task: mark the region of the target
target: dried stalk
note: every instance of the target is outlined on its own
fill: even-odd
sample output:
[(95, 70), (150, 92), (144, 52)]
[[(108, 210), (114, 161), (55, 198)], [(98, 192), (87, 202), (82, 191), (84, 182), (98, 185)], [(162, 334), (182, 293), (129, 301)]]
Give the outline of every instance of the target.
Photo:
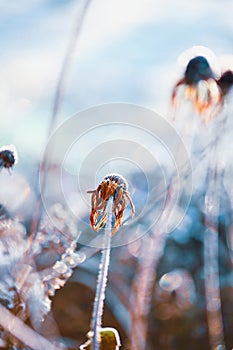
[(107, 281), (108, 270), (110, 259), (111, 242), (112, 232), (112, 217), (113, 201), (113, 197), (111, 196), (108, 201), (106, 212), (107, 216), (107, 220), (105, 228), (104, 247), (102, 250), (102, 256), (101, 261), (99, 267), (99, 273), (97, 283), (96, 293), (95, 298), (91, 323), (91, 332), (93, 332), (92, 345), (92, 350), (100, 350), (100, 331), (102, 324), (102, 318), (104, 306), (105, 292)]
[(131, 314), (132, 324), (130, 340), (131, 347), (129, 348), (136, 350), (141, 350), (146, 349), (146, 340), (147, 336), (148, 320), (147, 320), (150, 309), (152, 294), (156, 278), (156, 267), (163, 253), (167, 237), (166, 229), (172, 209), (177, 198), (176, 187), (176, 181), (171, 179), (171, 185), (167, 190), (167, 196), (163, 212), (155, 228), (150, 237), (145, 237), (141, 251), (145, 253), (140, 263), (138, 264), (132, 289), (133, 293), (131, 301)]
[[(92, 0), (85, 0), (82, 4), (81, 11), (79, 7), (77, 17), (75, 21), (75, 26), (74, 31), (71, 36), (70, 40), (61, 70), (59, 78), (57, 83), (53, 105), (52, 114), (48, 131), (48, 138), (50, 137), (57, 123), (58, 117), (62, 102), (64, 94), (65, 87), (67, 82), (72, 63), (72, 59), (76, 48), (77, 41), (79, 37), (86, 15), (89, 6)], [(42, 165), (43, 169), (39, 168), (37, 172), (36, 184), (37, 194), (37, 203), (35, 213), (32, 220), (30, 227), (30, 231), (32, 236), (31, 240), (32, 242), (37, 231), (40, 224), (42, 213), (42, 206), (43, 206), (41, 194), (45, 192), (47, 180), (47, 175), (49, 164), (50, 154), (45, 154)], [(39, 192), (39, 177), (41, 177), (41, 189)]]

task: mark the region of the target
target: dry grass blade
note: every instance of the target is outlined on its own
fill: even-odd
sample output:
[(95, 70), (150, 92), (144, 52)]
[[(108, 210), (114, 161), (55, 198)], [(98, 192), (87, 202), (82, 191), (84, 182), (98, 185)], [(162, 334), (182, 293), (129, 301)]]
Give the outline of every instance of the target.
[[(58, 118), (59, 111), (61, 106), (64, 94), (65, 86), (68, 78), (72, 63), (72, 58), (75, 51), (78, 38), (82, 29), (82, 28), (88, 8), (92, 0), (86, 0), (81, 3), (81, 10), (79, 6), (77, 17), (75, 20), (75, 26), (74, 31), (71, 35), (70, 41), (68, 47), (63, 63), (57, 85), (54, 100), (52, 114), (50, 123), (48, 131), (48, 136), (49, 138), (54, 129), (56, 125)], [(31, 234), (35, 234), (39, 228), (42, 212), (42, 200), (41, 196), (39, 192), (39, 173), (41, 177), (41, 192), (44, 193), (46, 187), (47, 175), (49, 165), (49, 161), (50, 155), (46, 153), (42, 165), (43, 169), (39, 168), (35, 185), (37, 190), (37, 205), (34, 216), (32, 220), (30, 230)]]

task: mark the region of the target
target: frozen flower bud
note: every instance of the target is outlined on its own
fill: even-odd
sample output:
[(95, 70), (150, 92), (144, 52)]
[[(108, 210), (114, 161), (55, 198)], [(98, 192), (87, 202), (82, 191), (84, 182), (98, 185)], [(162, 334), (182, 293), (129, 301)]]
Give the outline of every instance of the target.
[(199, 81), (203, 80), (207, 80), (211, 78), (214, 79), (214, 75), (212, 70), (206, 58), (202, 56), (197, 56), (192, 59), (189, 62), (186, 68), (185, 75), (185, 83), (189, 85), (193, 84), (197, 84)]
[(132, 200), (128, 191), (128, 184), (124, 177), (118, 174), (110, 174), (112, 175), (107, 175), (95, 190), (88, 191), (87, 193), (91, 193), (92, 195), (91, 199), (92, 207), (90, 218), (90, 224), (92, 228), (96, 231), (98, 231), (104, 227), (106, 223), (107, 217), (106, 212), (107, 203), (110, 197), (113, 196), (113, 213), (115, 217), (115, 225), (112, 232), (114, 234), (122, 224), (122, 220), (125, 209), (127, 205), (127, 199), (131, 205), (132, 213), (132, 218), (135, 213), (135, 209)]

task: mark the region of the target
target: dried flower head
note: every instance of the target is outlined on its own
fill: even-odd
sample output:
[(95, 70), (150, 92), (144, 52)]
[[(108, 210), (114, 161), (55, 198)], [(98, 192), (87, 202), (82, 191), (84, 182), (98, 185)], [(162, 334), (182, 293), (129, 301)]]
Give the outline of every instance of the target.
[[(113, 196), (113, 213), (115, 217), (115, 224), (112, 233), (114, 234), (122, 224), (122, 219), (125, 209), (127, 205), (127, 198), (132, 208), (132, 218), (135, 213), (135, 209), (131, 198), (128, 192), (128, 186), (127, 181), (120, 175), (116, 175), (115, 174), (106, 176), (102, 182), (98, 185), (97, 189), (86, 192), (88, 193), (92, 193), (91, 202), (92, 206), (90, 218), (90, 224), (92, 228), (96, 231), (98, 231), (105, 226), (107, 217), (106, 211), (107, 203), (110, 197)], [(99, 221), (97, 220), (101, 217)]]
[[(175, 105), (182, 99), (190, 100), (193, 102), (194, 108), (201, 116), (208, 110), (215, 105), (220, 101), (220, 92), (214, 77), (214, 74), (206, 58), (202, 56), (197, 56), (190, 60), (186, 68), (184, 75), (176, 84), (173, 90), (172, 95), (172, 104)], [(183, 88), (181, 95), (179, 93), (180, 88)]]
[(17, 163), (18, 158), (16, 149), (14, 145), (11, 145), (7, 146), (2, 146), (0, 149), (0, 170), (4, 167), (9, 170), (11, 169), (13, 165)]

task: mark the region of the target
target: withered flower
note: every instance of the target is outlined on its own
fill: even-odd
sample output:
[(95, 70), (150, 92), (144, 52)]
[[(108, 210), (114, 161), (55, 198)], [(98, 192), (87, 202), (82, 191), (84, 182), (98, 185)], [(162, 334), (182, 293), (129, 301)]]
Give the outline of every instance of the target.
[[(176, 84), (173, 90), (172, 95), (172, 106), (176, 105), (183, 99), (192, 101), (194, 108), (199, 115), (206, 121), (206, 117), (203, 117), (204, 113), (211, 109), (211, 108), (219, 103), (221, 98), (219, 89), (215, 79), (214, 74), (206, 58), (202, 56), (197, 56), (190, 60), (186, 68), (184, 75)], [(180, 89), (182, 89), (181, 94)], [(211, 118), (214, 116), (212, 114)]]
[(132, 208), (132, 218), (135, 213), (134, 205), (128, 191), (128, 184), (126, 180), (120, 175), (111, 174), (113, 175), (107, 175), (102, 182), (98, 185), (97, 189), (86, 192), (92, 194), (91, 200), (92, 210), (91, 208), (90, 223), (91, 227), (96, 231), (98, 231), (104, 227), (106, 223), (107, 217), (106, 209), (108, 200), (112, 195), (113, 199), (113, 207), (112, 211), (115, 217), (115, 223), (114, 227), (112, 231), (113, 234), (118, 230), (119, 226), (122, 226), (122, 220), (125, 209), (127, 205), (127, 198)]

